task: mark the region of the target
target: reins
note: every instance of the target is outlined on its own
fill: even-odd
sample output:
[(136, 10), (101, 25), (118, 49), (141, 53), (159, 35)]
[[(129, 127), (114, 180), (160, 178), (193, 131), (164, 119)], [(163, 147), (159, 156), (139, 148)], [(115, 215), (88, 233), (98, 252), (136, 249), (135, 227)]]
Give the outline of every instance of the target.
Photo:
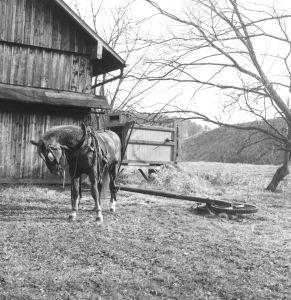
[[(55, 147), (51, 145), (48, 145), (47, 149), (48, 149), (53, 156), (56, 161), (57, 161), (58, 165), (61, 165), (61, 162), (63, 158), (66, 160), (67, 160), (65, 152), (61, 147)], [(65, 166), (64, 168), (60, 168), (62, 169), (62, 173), (63, 179), (62, 183), (63, 189), (65, 186), (66, 175)], [(58, 160), (53, 151), (51, 150), (61, 150), (61, 154), (62, 153), (60, 158), (58, 162)]]

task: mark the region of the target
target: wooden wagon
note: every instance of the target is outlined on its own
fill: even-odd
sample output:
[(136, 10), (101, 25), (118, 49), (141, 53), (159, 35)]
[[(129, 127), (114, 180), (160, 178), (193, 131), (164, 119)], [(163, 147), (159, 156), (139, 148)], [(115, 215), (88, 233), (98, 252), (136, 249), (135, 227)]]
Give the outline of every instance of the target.
[(175, 163), (178, 154), (177, 149), (177, 134), (176, 123), (174, 119), (169, 122), (164, 122), (164, 126), (157, 126), (135, 123), (134, 119), (127, 113), (110, 113), (107, 122), (106, 127), (116, 132), (121, 138), (124, 156), (123, 159), (123, 164), (130, 165), (158, 165), (170, 163)]

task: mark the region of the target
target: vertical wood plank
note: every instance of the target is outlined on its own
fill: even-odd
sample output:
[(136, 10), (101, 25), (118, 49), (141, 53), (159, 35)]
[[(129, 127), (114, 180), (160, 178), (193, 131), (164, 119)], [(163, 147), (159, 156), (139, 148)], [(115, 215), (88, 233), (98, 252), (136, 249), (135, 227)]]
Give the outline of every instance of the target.
[(5, 136), (4, 147), (5, 161), (4, 168), (3, 172), (5, 177), (7, 176), (7, 167), (10, 162), (9, 157), (9, 153), (7, 152), (8, 146), (9, 145), (10, 147), (10, 140), (8, 139), (11, 139), (11, 135), (9, 135), (9, 128), (10, 124), (9, 119), (9, 113), (5, 113), (4, 118), (4, 128)]
[(77, 55), (73, 55), (72, 58), (72, 62), (71, 67), (72, 65), (71, 73), (71, 77), (70, 90), (76, 92), (78, 89), (79, 71), (79, 57)]
[[(38, 165), (39, 165), (39, 155), (35, 152), (37, 152), (35, 147), (32, 147), (32, 145), (30, 145), (30, 157), (28, 158), (30, 167), (29, 170), (29, 174), (26, 175), (31, 178), (33, 178), (34, 167), (35, 163)], [(36, 128), (36, 113), (32, 113), (30, 119), (31, 128), (30, 131), (30, 135), (29, 139), (38, 140), (38, 138), (36, 135), (35, 126)]]
[(25, 0), (16, 0), (16, 4), (15, 23), (15, 38), (14, 40), (19, 43), (22, 43), (24, 39), (24, 32), (25, 14)]
[(44, 1), (46, 0), (41, 0), (43, 1), (37, 1), (37, 5), (39, 6), (40, 15), (39, 16), (39, 45), (42, 46), (47, 46), (46, 41), (43, 39), (45, 38), (46, 24), (44, 22), (44, 13), (45, 15), (44, 6)]
[(60, 49), (65, 50), (70, 50), (70, 43), (69, 32), (70, 34), (69, 28), (69, 24), (70, 22), (65, 14), (62, 11), (61, 20), (62, 20), (60, 24), (61, 26), (60, 25), (61, 40)]
[(41, 78), (41, 74), (42, 64), (41, 65), (42, 57), (42, 52), (43, 51), (34, 49), (32, 52), (33, 65), (32, 66), (32, 77), (31, 86), (38, 87), (40, 87)]
[(46, 0), (44, 3), (43, 11), (44, 13), (44, 28), (43, 45), (45, 45), (47, 47), (51, 48), (52, 46), (52, 26), (53, 28), (52, 20), (52, 8), (51, 1)]
[(64, 90), (64, 84), (65, 80), (64, 76), (65, 64), (65, 54), (60, 54), (59, 57), (60, 55), (59, 61), (58, 70), (55, 71), (58, 73), (58, 88), (62, 90)]
[(12, 65), (10, 79), (10, 83), (14, 84), (18, 84), (18, 76), (20, 60), (20, 47), (18, 46), (14, 46), (16, 47), (13, 47), (14, 52), (13, 50), (12, 61)]
[(15, 175), (15, 164), (16, 150), (16, 146), (18, 121), (18, 116), (20, 116), (16, 113), (17, 114), (11, 114), (12, 116), (11, 133), (10, 133), (12, 138), (11, 141), (10, 156), (10, 163), (8, 171), (9, 171), (9, 177), (14, 177)]
[(1, 0), (0, 7), (0, 12), (1, 16), (0, 23), (0, 39), (5, 40), (6, 38), (6, 28), (7, 12), (6, 13), (7, 5), (7, 0)]
[[(4, 111), (2, 112), (3, 116), (2, 119), (3, 125), (2, 129), (3, 135), (4, 137), (2, 146), (3, 148), (2, 152), (3, 154), (3, 165), (2, 172), (4, 179), (6, 176), (7, 161), (6, 150), (6, 146), (8, 142), (7, 129), (7, 116), (8, 114)], [(5, 156), (5, 161), (4, 159)]]
[(0, 44), (0, 82), (3, 82), (3, 71), (4, 55), (4, 45), (2, 44)]
[(26, 144), (27, 138), (26, 133), (27, 129), (26, 122), (27, 114), (23, 114), (22, 117), (22, 128), (20, 146), (20, 171), (19, 169), (20, 174), (20, 178), (24, 178), (25, 166), (26, 148)]
[(41, 77), (43, 64), (43, 60), (44, 50), (39, 50), (35, 53), (37, 53), (36, 58), (37, 56), (36, 63), (36, 71), (35, 75), (36, 75), (34, 82), (34, 86), (39, 87), (41, 87)]
[(52, 10), (52, 48), (56, 48), (57, 46), (57, 42), (58, 28), (57, 17), (57, 13), (55, 7), (53, 7)]
[(15, 26), (13, 17), (14, 13), (13, 11), (15, 7), (16, 9), (15, 2), (17, 0), (11, 0), (7, 2), (8, 7), (7, 8), (7, 20), (6, 27), (7, 35), (6, 40), (11, 41), (13, 41)]
[(70, 21), (69, 30), (69, 47), (70, 51), (74, 52), (77, 51), (76, 38), (76, 26), (71, 22)]
[(34, 50), (30, 48), (28, 51), (27, 56), (27, 61), (26, 76), (26, 80), (25, 82), (27, 86), (31, 86), (33, 85), (33, 81), (34, 63), (34, 59), (35, 55), (34, 54)]
[(13, 52), (13, 48), (11, 46), (7, 45), (5, 45), (6, 50), (5, 53), (5, 63), (4, 70), (5, 79), (6, 77), (5, 83), (10, 83), (11, 70), (12, 62)]
[(18, 83), (22, 85), (25, 85), (26, 83), (26, 72), (28, 65), (28, 56), (29, 48), (23, 48), (19, 51), (21, 51), (20, 61), (20, 65), (18, 75)]
[(0, 111), (0, 144), (1, 142), (0, 149), (0, 179), (3, 176), (4, 172), (4, 146), (3, 148), (5, 135), (3, 128), (3, 119), (4, 115), (2, 111)]
[(86, 83), (86, 76), (85, 72), (86, 68), (86, 62), (85, 58), (81, 56), (80, 58), (79, 71), (79, 77), (78, 88), (78, 92), (84, 92)]
[(7, 0), (6, 16), (5, 29), (6, 30), (5, 35), (5, 40), (10, 41), (11, 41), (11, 26), (12, 10), (13, 8), (12, 1)]
[(10, 37), (9, 41), (15, 41), (16, 29), (16, 12), (17, 4), (17, 0), (11, 0), (11, 9), (12, 7), (10, 23), (11, 28), (10, 26), (11, 31), (10, 33)]
[(85, 93), (89, 94), (93, 94), (91, 93), (93, 92), (91, 87), (92, 85), (92, 67), (91, 63), (89, 59), (86, 59), (86, 80)]
[(77, 30), (78, 47), (78, 52), (83, 53), (84, 53), (85, 44), (83, 36), (84, 35), (81, 29), (79, 27)]
[(26, 0), (25, 7), (25, 16), (24, 35), (24, 43), (26, 44), (30, 44), (32, 41), (32, 37), (33, 37), (32, 33), (34, 29), (33, 24), (33, 0)]
[(32, 75), (31, 82), (31, 86), (36, 86), (37, 75), (38, 69), (37, 71), (38, 65), (37, 60), (38, 56), (37, 54), (37, 50), (34, 49), (31, 54), (32, 64), (32, 70), (31, 68)]
[(59, 53), (54, 52), (53, 55), (53, 72), (52, 70), (53, 75), (52, 80), (52, 84), (53, 88), (58, 89), (60, 88), (60, 84), (59, 79), (60, 76), (59, 71), (59, 61), (60, 57)]
[(48, 58), (47, 51), (43, 50), (42, 53), (42, 58), (40, 72), (40, 87), (45, 88), (47, 87), (48, 76), (47, 72), (48, 64)]
[(34, 24), (34, 31), (33, 44), (37, 46), (41, 46), (41, 41), (43, 29), (42, 26), (42, 15), (41, 2), (43, 1), (35, 1), (34, 3), (35, 7)]
[(69, 91), (70, 89), (71, 73), (71, 62), (72, 60), (71, 55), (66, 55), (65, 58), (64, 75), (64, 90), (65, 90)]
[(53, 16), (53, 20), (52, 35), (52, 47), (56, 49), (60, 49), (61, 39), (61, 18), (59, 9), (55, 6), (53, 6), (52, 12)]
[(4, 5), (5, 0), (4, 2), (4, 0), (0, 0), (0, 13), (1, 17), (0, 22), (0, 40), (3, 40), (3, 32), (4, 34), (3, 27), (3, 21), (5, 17), (5, 14), (2, 13), (2, 8)]
[(19, 111), (18, 113), (18, 122), (16, 127), (16, 131), (15, 150), (14, 162), (15, 166), (15, 173), (14, 177), (19, 178), (20, 176), (21, 155), (21, 148), (22, 130), (22, 125), (23, 113), (22, 115)]
[(2, 81), (3, 83), (7, 83), (7, 64), (8, 58), (7, 53), (8, 55), (7, 50), (7, 45), (3, 44), (5, 45), (1, 45), (3, 46), (3, 67), (0, 71), (1, 73), (2, 71)]
[(53, 71), (53, 54), (52, 52), (48, 52), (47, 55), (48, 55), (48, 59), (47, 64), (48, 62), (47, 73), (47, 87), (49, 88), (53, 88), (53, 80), (54, 76)]

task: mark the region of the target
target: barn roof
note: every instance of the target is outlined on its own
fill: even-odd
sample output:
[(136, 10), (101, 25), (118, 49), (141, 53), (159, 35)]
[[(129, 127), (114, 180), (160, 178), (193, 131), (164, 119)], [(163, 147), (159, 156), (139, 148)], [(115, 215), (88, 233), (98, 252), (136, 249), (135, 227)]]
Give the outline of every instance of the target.
[(77, 23), (92, 39), (96, 41), (96, 46), (95, 53), (93, 53), (93, 76), (95, 76), (113, 71), (115, 70), (122, 69), (126, 66), (124, 61), (105, 41), (92, 29), (62, 0), (52, 0), (60, 7), (73, 19), (73, 21)]

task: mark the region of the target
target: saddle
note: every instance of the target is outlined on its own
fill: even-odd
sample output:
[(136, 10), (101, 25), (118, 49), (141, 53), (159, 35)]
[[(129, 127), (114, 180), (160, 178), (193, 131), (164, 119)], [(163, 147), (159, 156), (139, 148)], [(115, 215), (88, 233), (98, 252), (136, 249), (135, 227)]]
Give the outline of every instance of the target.
[(97, 161), (97, 171), (98, 179), (101, 180), (103, 172), (108, 165), (109, 163), (109, 158), (110, 156), (106, 143), (100, 135), (94, 133), (96, 132), (90, 127), (87, 127), (86, 132), (87, 130), (87, 134), (91, 139), (91, 141), (89, 147), (91, 151), (95, 153), (93, 164)]

